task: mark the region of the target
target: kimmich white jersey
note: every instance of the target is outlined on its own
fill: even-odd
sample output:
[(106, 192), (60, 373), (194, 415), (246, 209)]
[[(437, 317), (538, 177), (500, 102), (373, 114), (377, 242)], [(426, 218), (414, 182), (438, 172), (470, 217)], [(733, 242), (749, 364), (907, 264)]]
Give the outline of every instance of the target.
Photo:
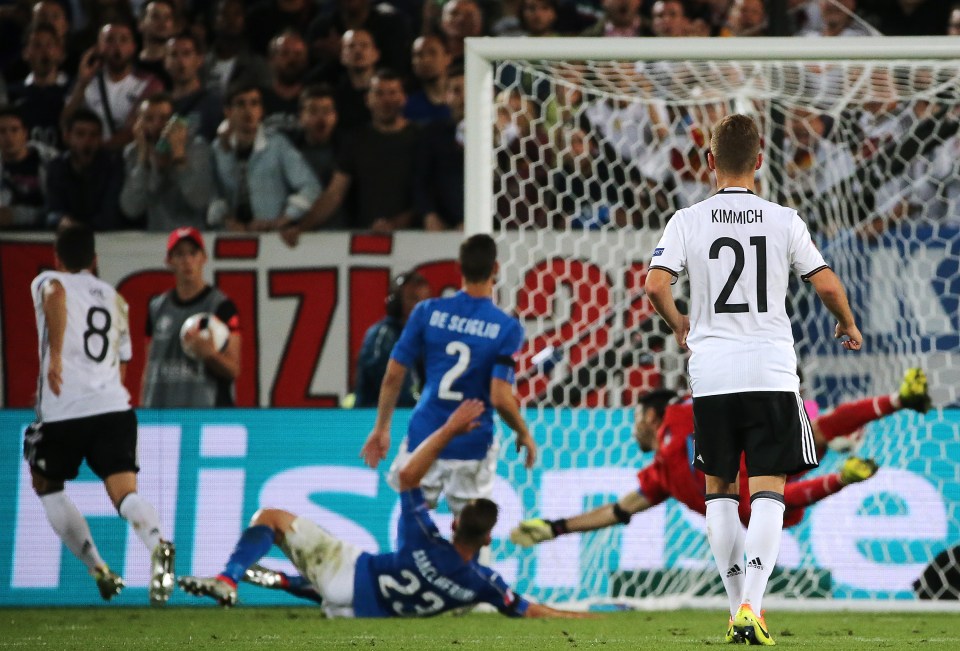
[[(38, 421), (53, 422), (130, 409), (130, 397), (120, 378), (119, 363), (131, 360), (131, 343), (129, 333), (127, 304), (114, 288), (86, 271), (75, 273), (44, 271), (31, 282), (39, 341), (40, 368), (36, 408)], [(58, 281), (65, 289), (67, 316), (62, 353), (62, 380), (60, 396), (54, 395), (47, 380), (50, 352), (48, 327), (43, 308), (44, 287), (51, 281)]]
[(701, 396), (752, 391), (799, 391), (793, 333), (785, 305), (790, 271), (796, 271), (804, 281), (828, 266), (813, 243), (808, 229), (795, 210), (761, 199), (745, 188), (726, 188), (707, 199), (674, 214), (654, 252), (650, 267), (662, 269), (677, 277), (686, 269), (690, 284), (690, 331), (686, 340), (691, 353), (689, 371), (692, 395)]

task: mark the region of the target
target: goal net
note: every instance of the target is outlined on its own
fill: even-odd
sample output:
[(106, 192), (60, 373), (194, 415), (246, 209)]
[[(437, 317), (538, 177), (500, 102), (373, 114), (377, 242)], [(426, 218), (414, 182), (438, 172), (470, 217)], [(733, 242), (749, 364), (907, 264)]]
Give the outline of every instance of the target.
[[(518, 369), (518, 389), (543, 450), (538, 468), (527, 473), (509, 450), (500, 466), (522, 501), (523, 517), (571, 515), (606, 502), (636, 487), (635, 472), (652, 458), (640, 453), (632, 439), (632, 409), (639, 397), (658, 386), (684, 391), (686, 358), (641, 291), (647, 265), (663, 226), (675, 210), (709, 197), (714, 189), (705, 158), (712, 126), (728, 113), (748, 113), (760, 126), (765, 160), (757, 178), (759, 195), (797, 208), (829, 263), (845, 282), (866, 338), (860, 354), (845, 353), (832, 339), (833, 322), (810, 289), (797, 282), (788, 299), (806, 395), (827, 410), (843, 401), (895, 391), (906, 367), (924, 366), (938, 410), (924, 417), (904, 412), (869, 425), (857, 448), (883, 466), (880, 474), (809, 509), (802, 522), (788, 532), (770, 590), (785, 597), (830, 597), (879, 603), (917, 599), (914, 583), (938, 553), (960, 544), (960, 421), (960, 326), (960, 67), (957, 43), (936, 39), (708, 39), (506, 39), (471, 41), (468, 48), (467, 229), (494, 233), (500, 248), (499, 303), (521, 318), (528, 336)], [(636, 517), (629, 526), (560, 539), (525, 552), (503, 542), (493, 551), (503, 558), (518, 556), (518, 588), (544, 600), (622, 600), (674, 604), (722, 594), (700, 516), (671, 501)], [(844, 457), (831, 452), (816, 473), (836, 472)], [(686, 296), (682, 277), (676, 295)]]

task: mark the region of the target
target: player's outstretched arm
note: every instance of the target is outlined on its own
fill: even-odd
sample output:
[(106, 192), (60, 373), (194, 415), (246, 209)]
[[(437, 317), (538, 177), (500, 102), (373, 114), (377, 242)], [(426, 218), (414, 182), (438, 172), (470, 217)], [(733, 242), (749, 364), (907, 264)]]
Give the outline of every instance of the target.
[(644, 288), (647, 295), (657, 312), (666, 322), (673, 332), (678, 344), (682, 349), (686, 349), (686, 340), (689, 329), (689, 321), (688, 317), (680, 313), (673, 296), (671, 286), (674, 281), (674, 276), (663, 269), (650, 269), (646, 277)]
[(518, 403), (513, 391), (513, 387), (511, 383), (495, 377), (491, 382), (491, 403), (501, 417), (516, 434), (516, 449), (519, 454), (521, 448), (526, 448), (525, 468), (532, 468), (536, 460), (537, 452), (537, 447), (520, 412)]
[(523, 547), (529, 547), (542, 542), (552, 540), (559, 535), (596, 530), (619, 524), (626, 524), (634, 514), (648, 509), (651, 505), (647, 498), (636, 490), (621, 497), (617, 502), (607, 504), (585, 513), (567, 519), (549, 520), (536, 518), (523, 521), (511, 531), (511, 541)]
[(862, 343), (862, 335), (856, 325), (854, 316), (850, 307), (845, 290), (840, 280), (831, 269), (825, 268), (811, 276), (809, 280), (824, 304), (838, 321), (835, 332), (835, 338), (840, 339), (847, 337), (842, 343), (843, 347), (849, 350), (859, 350)]
[(553, 618), (576, 619), (597, 619), (599, 615), (587, 612), (562, 610), (539, 604), (531, 602), (523, 617), (532, 618)]
[(48, 332), (49, 359), (46, 379), (55, 395), (59, 396), (62, 384), (62, 354), (64, 338), (67, 322), (66, 292), (62, 284), (55, 280), (50, 280), (44, 284), (42, 305)]
[(400, 491), (404, 491), (419, 487), (421, 480), (441, 452), (454, 437), (472, 430), (479, 426), (478, 418), (483, 414), (485, 407), (483, 402), (472, 398), (460, 404), (443, 425), (429, 436), (416, 448), (399, 473), (398, 478)]
[(377, 417), (374, 428), (361, 449), (360, 455), (369, 467), (376, 468), (380, 461), (385, 458), (390, 446), (390, 433), (392, 418), (407, 371), (407, 367), (390, 358), (381, 385), (378, 401)]

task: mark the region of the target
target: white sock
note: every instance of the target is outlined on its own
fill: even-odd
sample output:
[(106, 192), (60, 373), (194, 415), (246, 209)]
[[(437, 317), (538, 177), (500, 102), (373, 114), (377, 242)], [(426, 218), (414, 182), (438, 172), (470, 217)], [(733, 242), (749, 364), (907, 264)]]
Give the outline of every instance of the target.
[(779, 553), (785, 507), (782, 495), (771, 491), (760, 491), (751, 496), (751, 514), (745, 542), (746, 572), (744, 582), (743, 603), (750, 605), (754, 612), (759, 615), (761, 611), (763, 597)]
[(707, 535), (715, 561), (728, 597), (731, 616), (735, 615), (742, 601), (744, 574), (744, 535), (739, 516), (739, 500), (733, 496), (719, 495), (707, 495), (706, 500), (706, 513)]
[(59, 537), (75, 556), (85, 564), (89, 571), (105, 565), (93, 540), (88, 523), (77, 507), (64, 491), (59, 491), (40, 496), (48, 521)]
[(121, 516), (129, 522), (148, 550), (152, 551), (161, 538), (159, 517), (154, 507), (133, 491), (123, 498), (118, 510)]

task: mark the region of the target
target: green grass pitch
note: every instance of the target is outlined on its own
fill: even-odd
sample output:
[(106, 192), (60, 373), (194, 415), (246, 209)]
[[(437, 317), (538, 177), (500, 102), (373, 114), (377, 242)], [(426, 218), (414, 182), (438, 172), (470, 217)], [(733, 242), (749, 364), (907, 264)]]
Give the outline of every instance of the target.
[[(0, 609), (0, 649), (85, 651), (92, 650), (132, 649), (200, 651), (211, 649), (247, 650), (406, 649), (414, 651), (454, 650), (603, 649), (680, 649), (722, 646), (726, 619), (722, 613), (700, 611), (611, 613), (594, 620), (512, 620), (496, 615), (477, 614), (413, 620), (325, 620), (317, 608), (239, 608), (225, 611), (217, 608), (118, 609)], [(960, 615), (919, 613), (781, 613), (767, 613), (772, 632), (780, 648), (856, 651), (862, 649), (960, 649)]]

